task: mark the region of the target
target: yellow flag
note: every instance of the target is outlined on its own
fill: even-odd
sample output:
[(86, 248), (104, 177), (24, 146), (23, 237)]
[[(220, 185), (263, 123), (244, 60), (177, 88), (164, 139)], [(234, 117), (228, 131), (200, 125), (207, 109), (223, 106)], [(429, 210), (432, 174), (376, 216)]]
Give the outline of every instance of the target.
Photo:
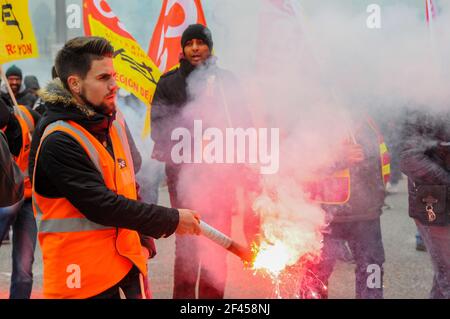
[(116, 73), (116, 79), (118, 86), (133, 94), (141, 100), (147, 107), (147, 113), (143, 132), (143, 136), (147, 136), (150, 132), (150, 108), (154, 93), (161, 74), (158, 68), (130, 34), (124, 29), (123, 25), (111, 10), (106, 1), (99, 2), (91, 0), (84, 0), (84, 26), (86, 35), (100, 36), (107, 39), (114, 48), (113, 62)]
[(39, 55), (37, 43), (33, 30), (32, 23), (29, 16), (28, 7), (28, 0), (0, 0), (1, 19), (0, 22), (0, 64), (10, 61), (15, 60), (38, 57)]

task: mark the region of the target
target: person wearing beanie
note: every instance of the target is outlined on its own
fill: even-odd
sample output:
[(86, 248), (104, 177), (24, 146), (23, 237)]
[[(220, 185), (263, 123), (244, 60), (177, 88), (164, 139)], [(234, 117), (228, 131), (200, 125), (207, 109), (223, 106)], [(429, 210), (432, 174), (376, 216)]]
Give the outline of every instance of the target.
[(26, 90), (36, 96), (38, 96), (37, 92), (39, 91), (40, 87), (39, 82), (36, 76), (32, 75), (26, 75), (24, 79), (24, 83)]
[[(22, 70), (15, 65), (8, 68), (5, 74), (12, 91), (18, 104), (26, 106), (28, 109), (32, 109), (33, 106), (37, 99), (37, 97), (26, 90), (23, 80)], [(2, 84), (0, 88), (0, 95), (6, 104), (12, 106), (13, 102), (11, 98), (7, 89), (6, 84)]]
[(12, 76), (15, 76), (19, 78), (20, 79), (22, 79), (22, 70), (18, 67), (15, 65), (13, 65), (7, 69), (6, 73), (6, 77), (8, 78)]
[(7, 78), (12, 91), (16, 97), (20, 89), (22, 82), (22, 70), (15, 65), (13, 65), (7, 69), (6, 74), (6, 78)]
[[(200, 24), (192, 24), (181, 35), (180, 48), (181, 53), (179, 67), (162, 75), (157, 85), (152, 105), (151, 117), (152, 129), (151, 136), (155, 143), (151, 157), (165, 163), (167, 182), (172, 206), (195, 207), (200, 213), (204, 221), (229, 236), (231, 232), (231, 218), (237, 207), (237, 181), (239, 176), (244, 186), (248, 173), (241, 165), (236, 164), (228, 165), (199, 163), (201, 164), (180, 163), (172, 158), (172, 151), (176, 143), (171, 138), (171, 134), (178, 128), (186, 128), (192, 133), (193, 119), (202, 120), (212, 127), (224, 129), (228, 127), (250, 127), (249, 121), (250, 117), (245, 115), (246, 111), (237, 81), (231, 73), (218, 67), (216, 63), (217, 59), (212, 53), (213, 43), (211, 32), (208, 28)], [(223, 299), (227, 274), (226, 251), (205, 238), (184, 238), (176, 236), (173, 299)], [(196, 180), (194, 184), (189, 183), (186, 188), (186, 180)], [(190, 115), (186, 116), (187, 109)]]

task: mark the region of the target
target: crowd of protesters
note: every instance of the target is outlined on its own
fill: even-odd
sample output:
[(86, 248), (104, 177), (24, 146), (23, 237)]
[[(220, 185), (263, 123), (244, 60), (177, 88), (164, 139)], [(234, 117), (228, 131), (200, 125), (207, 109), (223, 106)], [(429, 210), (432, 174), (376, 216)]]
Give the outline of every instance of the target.
[[(181, 39), (181, 55), (179, 67), (163, 75), (156, 88), (151, 116), (153, 148), (152, 159), (164, 163), (172, 208), (157, 206), (158, 188), (163, 175), (161, 165), (153, 177), (156, 182), (139, 187), (136, 175), (148, 158), (142, 158), (123, 115), (116, 106), (118, 88), (114, 78), (113, 49), (107, 40), (96, 37), (79, 37), (68, 41), (56, 56), (51, 82), (42, 89), (35, 75), (24, 76), (21, 69), (12, 64), (5, 72), (8, 83), (2, 83), (0, 103), (0, 155), (2, 168), (0, 178), (0, 238), (12, 244), (12, 269), (10, 298), (31, 298), (34, 255), (37, 239), (43, 254), (44, 268), (43, 294), (47, 298), (150, 298), (147, 260), (157, 255), (153, 239), (166, 238), (176, 233), (174, 298), (224, 298), (226, 275), (226, 251), (211, 259), (199, 258), (199, 251), (205, 249), (195, 236), (201, 233), (200, 220), (204, 220), (230, 236), (231, 218), (237, 207), (237, 185), (230, 183), (235, 175), (258, 184), (257, 178), (240, 164), (220, 169), (225, 177), (203, 187), (199, 171), (211, 170), (212, 175), (217, 168), (207, 164), (181, 165), (172, 161), (172, 130), (183, 124), (181, 114), (194, 100), (187, 82), (201, 69), (215, 75), (215, 83), (236, 82), (231, 73), (218, 67), (213, 52), (213, 38), (208, 28), (197, 24), (188, 26)], [(331, 221), (325, 230), (321, 259), (312, 266), (318, 283), (313, 294), (300, 294), (305, 297), (328, 298), (327, 283), (337, 259), (343, 258), (355, 264), (356, 298), (383, 298), (383, 265), (385, 261), (380, 219), (387, 195), (396, 192), (403, 173), (408, 179), (409, 214), (418, 227), (418, 250), (425, 250), (430, 254), (434, 270), (431, 298), (450, 298), (450, 113), (431, 114), (406, 109), (389, 123), (379, 123), (368, 115), (352, 118), (359, 128), (349, 136), (335, 162), (325, 169), (330, 175), (325, 182), (317, 181), (311, 187), (312, 196), (319, 202)], [(209, 96), (194, 109), (200, 119), (205, 107), (213, 108), (218, 120), (241, 127), (249, 127), (241, 113), (233, 114), (224, 100), (241, 93), (237, 84), (231, 93), (214, 86)], [(380, 269), (380, 285), (368, 286), (369, 268), (375, 265)], [(199, 190), (196, 197), (186, 196), (179, 190), (187, 184)], [(138, 103), (134, 97), (119, 96), (121, 108)], [(199, 86), (210, 91), (211, 78), (196, 77)], [(213, 262), (222, 277), (210, 274), (207, 264)], [(312, 286), (304, 281), (298, 289)]]

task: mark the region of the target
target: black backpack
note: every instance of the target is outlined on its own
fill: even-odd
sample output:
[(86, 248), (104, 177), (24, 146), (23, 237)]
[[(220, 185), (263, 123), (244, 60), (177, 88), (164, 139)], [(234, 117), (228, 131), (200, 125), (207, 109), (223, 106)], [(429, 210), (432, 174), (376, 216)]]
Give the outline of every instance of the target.
[(0, 212), (2, 208), (9, 207), (19, 202), (23, 199), (24, 193), (24, 188), (23, 184), (24, 178), (19, 168), (13, 159), (9, 149), (6, 137), (2, 131), (0, 131)]

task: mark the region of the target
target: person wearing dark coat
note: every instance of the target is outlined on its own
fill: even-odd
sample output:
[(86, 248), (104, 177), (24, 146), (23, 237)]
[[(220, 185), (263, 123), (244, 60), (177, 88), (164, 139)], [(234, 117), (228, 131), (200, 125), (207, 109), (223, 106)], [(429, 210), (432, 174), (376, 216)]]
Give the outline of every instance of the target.
[(402, 133), (403, 141), (400, 156), (400, 164), (402, 172), (408, 176), (408, 192), (409, 214), (414, 220), (431, 258), (434, 274), (430, 298), (435, 299), (450, 299), (450, 114), (448, 105), (440, 111), (423, 108), (412, 109), (408, 110)]
[[(203, 25), (195, 24), (188, 27), (184, 32), (181, 39), (182, 54), (178, 68), (168, 72), (161, 77), (157, 86), (152, 104), (151, 120), (152, 126), (151, 136), (155, 143), (152, 157), (165, 163), (165, 168), (171, 203), (175, 207), (193, 207), (199, 212), (204, 220), (224, 233), (230, 235), (231, 229), (231, 216), (235, 212), (237, 180), (244, 185), (246, 177), (245, 169), (239, 165), (176, 163), (171, 156), (172, 149), (177, 142), (171, 139), (172, 132), (179, 127), (185, 128), (193, 132), (193, 120), (203, 120), (208, 126), (223, 129), (227, 127), (250, 127), (249, 117), (244, 106), (241, 91), (234, 76), (230, 72), (217, 67), (216, 57), (212, 55), (213, 42), (210, 30)], [(193, 299), (197, 298), (220, 299), (224, 297), (225, 284), (227, 276), (226, 251), (204, 240), (177, 236), (176, 241), (173, 299)], [(194, 176), (196, 181), (190, 188), (185, 182), (186, 176)], [(197, 283), (199, 288), (197, 295), (196, 290)], [(237, 110), (236, 105), (242, 106)], [(209, 99), (207, 103), (203, 99)]]
[[(382, 239), (380, 218), (385, 197), (385, 178), (382, 167), (387, 164), (380, 153), (381, 133), (373, 120), (366, 116), (355, 116), (352, 123), (357, 123), (351, 138), (345, 143), (340, 154), (333, 167), (325, 169), (333, 173), (348, 168), (349, 189), (348, 198), (339, 203), (330, 203), (323, 199), (319, 201), (327, 214), (328, 225), (324, 232), (323, 246), (319, 263), (312, 266), (312, 276), (305, 276), (300, 288), (300, 294), (302, 298), (328, 298), (328, 282), (341, 251), (343, 242), (347, 243), (355, 263), (355, 293), (357, 299), (383, 299), (383, 265), (385, 257)], [(325, 184), (329, 191), (331, 185)]]

